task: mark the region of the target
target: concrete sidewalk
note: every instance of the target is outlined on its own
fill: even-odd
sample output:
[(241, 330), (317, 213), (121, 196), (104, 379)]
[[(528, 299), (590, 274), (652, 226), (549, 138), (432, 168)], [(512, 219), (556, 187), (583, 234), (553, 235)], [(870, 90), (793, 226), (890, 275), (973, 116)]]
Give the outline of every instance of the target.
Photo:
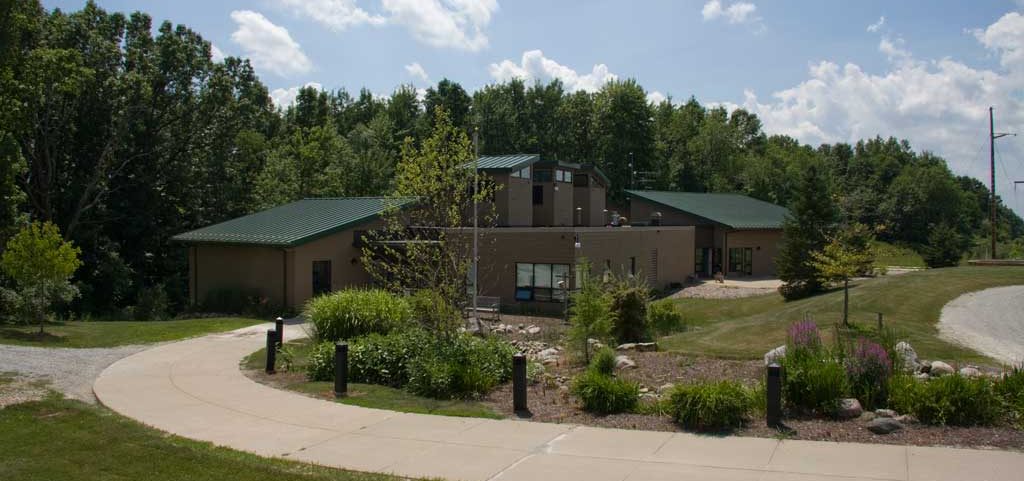
[[(503, 421), (398, 413), (337, 404), (257, 384), (240, 373), (239, 360), (264, 345), (266, 325), (164, 345), (124, 358), (103, 371), (93, 387), (98, 400), (115, 411), (167, 432), (266, 456), (272, 456), (361, 471), (383, 472), (412, 477), (439, 477), (451, 480), (683, 480), (951, 480), (1020, 480), (1024, 471), (1024, 454), (1012, 452), (797, 441), (735, 437), (717, 438), (690, 434), (604, 429), (509, 420)], [(286, 340), (301, 336), (299, 326), (288, 326)]]

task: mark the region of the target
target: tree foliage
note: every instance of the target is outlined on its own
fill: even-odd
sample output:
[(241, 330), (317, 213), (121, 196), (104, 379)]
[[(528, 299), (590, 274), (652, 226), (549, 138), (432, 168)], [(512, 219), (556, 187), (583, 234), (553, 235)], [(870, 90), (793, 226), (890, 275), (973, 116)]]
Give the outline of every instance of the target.
[(837, 219), (837, 213), (829, 193), (829, 186), (821, 170), (815, 163), (810, 163), (802, 172), (797, 185), (794, 200), (783, 226), (783, 241), (776, 259), (776, 266), (780, 279), (785, 283), (779, 291), (788, 299), (794, 299), (812, 294), (822, 289), (821, 273), (812, 261), (810, 253), (823, 250), (834, 230)]
[(844, 291), (843, 324), (848, 325), (849, 282), (851, 278), (868, 273), (872, 268), (874, 257), (872, 249), (873, 237), (867, 227), (862, 224), (853, 224), (842, 229), (835, 235), (831, 237), (828, 243), (819, 251), (810, 252), (811, 264), (818, 272), (819, 278), (823, 283), (834, 282), (842, 282)]
[(581, 284), (576, 291), (572, 293), (570, 310), (568, 338), (571, 349), (579, 355), (584, 364), (589, 364), (593, 347), (590, 340), (594, 339), (601, 342), (609, 342), (612, 338), (612, 331), (615, 320), (615, 314), (612, 309), (612, 296), (603, 290), (598, 279), (590, 275), (590, 263), (584, 258), (579, 269), (583, 274), (579, 280)]
[(26, 226), (9, 240), (0, 260), (0, 270), (14, 282), (15, 290), (5, 290), (3, 297), (7, 301), (16, 305), (26, 321), (33, 321), (39, 323), (40, 333), (44, 333), (44, 324), (54, 303), (69, 301), (77, 295), (77, 290), (70, 282), (71, 277), (81, 264), (79, 258), (80, 250), (63, 239), (57, 227), (51, 223), (40, 223), (36, 222)]

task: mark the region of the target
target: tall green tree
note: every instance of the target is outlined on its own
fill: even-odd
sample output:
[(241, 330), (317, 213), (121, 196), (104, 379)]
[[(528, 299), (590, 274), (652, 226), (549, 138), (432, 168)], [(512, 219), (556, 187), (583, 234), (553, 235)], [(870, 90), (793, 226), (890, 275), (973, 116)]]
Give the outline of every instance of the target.
[(810, 252), (822, 251), (827, 244), (829, 237), (834, 231), (838, 216), (835, 206), (830, 196), (830, 186), (817, 163), (810, 163), (804, 167), (794, 194), (794, 201), (790, 208), (790, 213), (783, 223), (783, 240), (775, 262), (779, 277), (784, 283), (780, 291), (786, 299), (795, 299), (813, 294), (822, 290), (821, 274), (813, 262)]
[(9, 240), (0, 260), (0, 268), (15, 284), (15, 290), (6, 290), (2, 293), (5, 301), (16, 305), (27, 321), (38, 322), (40, 335), (44, 333), (44, 326), (53, 304), (57, 302), (67, 302), (77, 295), (77, 289), (70, 283), (70, 279), (80, 265), (79, 249), (63, 239), (57, 227), (53, 223), (30, 223)]
[(597, 164), (609, 177), (612, 184), (609, 192), (610, 198), (620, 201), (625, 198), (624, 190), (633, 187), (641, 187), (640, 180), (646, 177), (653, 166), (654, 154), (652, 110), (646, 98), (646, 92), (634, 79), (621, 81), (616, 80), (606, 83), (594, 97), (593, 134)]

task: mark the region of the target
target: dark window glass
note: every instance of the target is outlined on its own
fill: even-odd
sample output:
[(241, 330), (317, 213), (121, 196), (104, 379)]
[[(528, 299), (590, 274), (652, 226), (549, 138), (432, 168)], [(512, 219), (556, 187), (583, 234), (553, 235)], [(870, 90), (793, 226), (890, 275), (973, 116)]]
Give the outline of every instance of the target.
[(580, 187), (584, 187), (588, 186), (589, 182), (589, 176), (585, 174), (575, 174), (573, 177), (573, 182), (574, 186)]
[(543, 205), (543, 186), (539, 185), (535, 185), (533, 188), (533, 205)]
[(552, 171), (548, 170), (534, 170), (533, 180), (536, 182), (552, 182)]
[(313, 295), (318, 295), (330, 292), (331, 290), (331, 260), (322, 260), (320, 261), (313, 261), (312, 268), (312, 279)]

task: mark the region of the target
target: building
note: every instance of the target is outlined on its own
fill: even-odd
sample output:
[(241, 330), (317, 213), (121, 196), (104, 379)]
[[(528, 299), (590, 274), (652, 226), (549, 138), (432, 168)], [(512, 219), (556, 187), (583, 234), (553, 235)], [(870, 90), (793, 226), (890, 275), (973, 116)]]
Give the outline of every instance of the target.
[[(482, 179), (502, 185), (494, 197), (497, 225), (481, 231), (490, 240), (480, 252), (479, 277), (480, 295), (498, 297), (505, 306), (516, 304), (540, 310), (558, 310), (568, 291), (576, 287), (582, 258), (589, 261), (593, 275), (641, 275), (653, 289), (666, 289), (715, 272), (724, 252), (729, 253), (728, 275), (772, 275), (785, 209), (740, 195), (630, 191), (629, 224), (621, 223), (619, 213), (608, 211), (605, 202), (609, 181), (594, 165), (543, 160), (537, 155), (482, 156), (477, 163)], [(221, 290), (242, 290), (274, 303), (297, 308), (317, 294), (373, 282), (363, 267), (362, 234), (381, 225), (380, 217), (388, 208), (400, 208), (415, 200), (373, 197), (306, 199), (174, 236), (174, 240), (188, 245), (190, 300), (197, 305)]]

